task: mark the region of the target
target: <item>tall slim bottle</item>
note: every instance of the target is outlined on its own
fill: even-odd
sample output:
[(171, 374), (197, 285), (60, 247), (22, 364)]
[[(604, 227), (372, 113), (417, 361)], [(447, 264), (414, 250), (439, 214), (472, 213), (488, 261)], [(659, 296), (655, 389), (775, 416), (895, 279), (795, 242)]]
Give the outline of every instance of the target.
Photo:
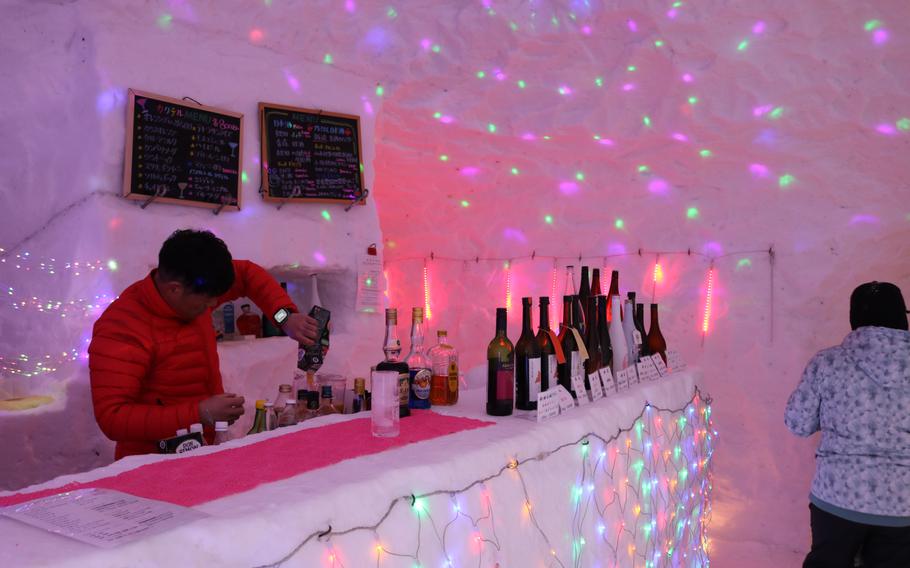
[(572, 331), (573, 327), (573, 296), (563, 296), (563, 320), (560, 331), (560, 339), (562, 348), (565, 358), (565, 363), (558, 364), (558, 383), (564, 387), (568, 392), (573, 393), (573, 376), (583, 377), (583, 367), (578, 346), (575, 335)]
[(619, 296), (619, 286), (618, 282), (619, 274), (618, 270), (612, 270), (610, 288), (607, 295), (607, 313), (608, 323), (612, 323), (612, 319), (613, 309), (612, 310), (614, 296)]
[(537, 400), (541, 387), (541, 350), (535, 338), (531, 322), (532, 298), (525, 296), (522, 300), (522, 331), (519, 339), (515, 345), (515, 363), (516, 385), (515, 407), (522, 410), (537, 410)]
[(410, 416), (409, 401), (409, 369), (407, 363), (400, 361), (401, 346), (397, 330), (397, 308), (389, 308), (385, 310), (386, 328), (383, 351), (386, 358), (375, 367), (380, 371), (398, 371), (399, 399), (399, 417), (405, 417)]
[(487, 400), (486, 413), (493, 416), (506, 416), (512, 414), (514, 401), (514, 353), (513, 346), (507, 336), (507, 313), (506, 308), (496, 308), (496, 335), (490, 343), (487, 350), (488, 368)]
[(597, 305), (599, 330), (601, 344), (603, 367), (612, 366), (613, 351), (609, 331), (607, 313), (607, 298), (602, 295), (598, 297)]
[(588, 312), (588, 300), (591, 295), (589, 276), (589, 266), (581, 266), (581, 278), (578, 293), (576, 318), (575, 319), (575, 326), (579, 331), (583, 338), (587, 337), (588, 319), (590, 315)]
[(598, 296), (602, 294), (601, 288), (600, 275), (600, 268), (592, 268), (591, 291), (591, 296)]
[(539, 317), (540, 325), (536, 336), (536, 340), (541, 352), (541, 375), (540, 392), (544, 392), (553, 386), (557, 384), (557, 360), (555, 347), (550, 335), (549, 318), (549, 299), (546, 295), (539, 299), (539, 308), (540, 312)]
[(256, 400), (255, 407), (256, 411), (253, 423), (247, 434), (248, 435), (254, 434), (266, 431), (265, 400)]
[(446, 330), (437, 330), (437, 344), (427, 352), (432, 366), (433, 374), (431, 386), (431, 405), (452, 405), (456, 403), (458, 398), (458, 389), (459, 373), (457, 352), (448, 342)]
[(425, 352), (424, 341), (424, 321), (423, 308), (415, 306), (412, 310), (411, 345), (410, 351), (405, 360), (409, 369), (409, 407), (413, 409), (427, 409), (431, 407), (430, 396), (432, 376), (432, 367), (430, 361)]
[(609, 326), (609, 333), (612, 349), (612, 370), (614, 375), (629, 366), (628, 355), (628, 348), (622, 325), (620, 299), (619, 295), (614, 295), (611, 302), (612, 316)]
[(628, 362), (629, 366), (637, 364), (639, 350), (638, 345), (635, 341), (634, 309), (634, 305), (628, 298), (624, 303), (624, 312), (625, 316), (622, 323), (625, 338), (627, 343), (628, 357)]
[(603, 359), (602, 344), (600, 338), (600, 333), (599, 322), (597, 319), (597, 296), (593, 296), (588, 299), (588, 311), (591, 316), (588, 322), (588, 333), (585, 341), (588, 353), (588, 358), (584, 363), (586, 378), (585, 376), (586, 385), (589, 389), (588, 376), (598, 372), (603, 365)]
[(640, 347), (640, 356), (650, 356), (650, 351), (647, 342), (647, 334), (644, 325), (644, 314), (643, 309), (644, 307), (642, 303), (636, 303), (635, 320), (636, 328), (640, 334), (642, 341)]
[(659, 327), (658, 314), (658, 304), (651, 304), (651, 320), (648, 335), (648, 347), (651, 353), (655, 353), (659, 354), (666, 364), (667, 361), (666, 352), (667, 345)]

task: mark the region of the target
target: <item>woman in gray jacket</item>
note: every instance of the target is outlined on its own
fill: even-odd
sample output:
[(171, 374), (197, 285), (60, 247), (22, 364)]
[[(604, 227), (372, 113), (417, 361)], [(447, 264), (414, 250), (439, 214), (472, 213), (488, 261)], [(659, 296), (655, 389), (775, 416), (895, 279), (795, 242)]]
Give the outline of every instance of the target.
[(799, 384), (788, 400), (785, 416), (785, 424), (795, 435), (808, 436), (821, 429), (821, 439), (816, 455), (816, 471), (809, 496), (812, 538), (812, 547), (804, 562), (803, 567), (853, 568), (856, 555), (861, 555), (864, 567), (910, 567), (910, 338), (906, 305), (899, 288), (891, 283), (870, 282), (859, 286), (851, 295), (850, 308), (851, 331), (841, 345), (824, 350), (815, 355), (806, 368)]

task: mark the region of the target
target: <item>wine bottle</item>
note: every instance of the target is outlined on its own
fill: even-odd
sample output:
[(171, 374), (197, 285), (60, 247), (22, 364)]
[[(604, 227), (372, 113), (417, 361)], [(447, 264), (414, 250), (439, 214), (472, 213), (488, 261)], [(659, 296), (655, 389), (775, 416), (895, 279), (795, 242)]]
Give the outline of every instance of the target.
[(666, 352), (667, 345), (659, 327), (658, 314), (658, 305), (651, 303), (651, 319), (649, 329), (647, 342), (649, 351), (653, 354), (655, 353), (659, 354), (666, 364), (667, 361)]
[(400, 361), (401, 346), (397, 330), (397, 309), (391, 308), (385, 310), (386, 329), (383, 350), (385, 359), (375, 367), (380, 371), (396, 371), (399, 375), (399, 417), (405, 417), (410, 416), (410, 410), (408, 405), (409, 397), (409, 369), (407, 363)]
[(578, 292), (577, 307), (575, 322), (575, 326), (581, 334), (583, 338), (587, 337), (588, 318), (590, 315), (588, 312), (588, 300), (590, 297), (589, 266), (582, 266), (581, 271), (581, 279)]
[(601, 288), (600, 275), (600, 269), (596, 268), (592, 269), (591, 290), (591, 296), (598, 296), (602, 294)]
[(628, 349), (622, 325), (620, 299), (619, 295), (614, 295), (611, 302), (612, 316), (609, 326), (609, 332), (612, 349), (612, 370), (614, 375), (628, 366)]
[(409, 407), (413, 409), (427, 409), (431, 407), (430, 396), (432, 377), (432, 370), (430, 362), (425, 352), (424, 341), (424, 325), (423, 308), (415, 306), (412, 310), (411, 344), (410, 351), (405, 360), (409, 369)]
[(506, 308), (496, 308), (496, 334), (487, 349), (488, 367), (487, 400), (486, 413), (493, 416), (504, 416), (511, 415), (513, 411), (514, 395), (514, 353), (513, 346), (507, 336), (507, 313)]
[(603, 365), (603, 356), (599, 325), (597, 318), (597, 296), (591, 296), (588, 300), (588, 312), (591, 316), (588, 322), (588, 333), (585, 339), (588, 354), (588, 358), (585, 362), (586, 385), (589, 389), (588, 376), (598, 372)]
[(563, 297), (563, 319), (561, 324), (559, 337), (566, 362), (558, 364), (558, 384), (562, 385), (569, 393), (573, 392), (572, 385), (572, 375), (576, 365), (576, 361), (580, 358), (578, 346), (572, 328), (572, 318), (573, 312), (572, 308), (573, 296), (567, 295)]
[(618, 281), (619, 277), (619, 272), (616, 270), (612, 270), (610, 288), (607, 295), (607, 313), (608, 323), (612, 323), (612, 318), (613, 310), (612, 308), (614, 296), (619, 296), (619, 285)]
[(550, 334), (549, 319), (549, 298), (545, 296), (539, 298), (539, 308), (540, 312), (539, 316), (540, 324), (538, 332), (536, 336), (536, 340), (541, 352), (541, 375), (540, 392), (544, 392), (553, 386), (557, 384), (557, 363), (556, 350)]
[[(638, 345), (635, 340), (635, 333), (636, 329), (634, 323), (634, 304), (631, 300), (627, 299), (623, 305), (625, 316), (623, 320), (623, 329), (625, 338), (627, 343), (628, 355), (628, 362), (629, 366), (637, 364), (639, 350)], [(634, 295), (634, 293), (629, 294)]]
[(525, 296), (522, 300), (522, 331), (519, 339), (515, 345), (515, 362), (516, 386), (515, 407), (522, 410), (536, 410), (538, 396), (541, 386), (541, 350), (535, 338), (531, 322), (532, 298)]
[(635, 313), (635, 323), (641, 339), (640, 350), (640, 356), (650, 356), (650, 351), (647, 345), (647, 334), (645, 331), (643, 320), (643, 303), (637, 303)]
[(613, 357), (612, 346), (610, 339), (607, 314), (607, 298), (602, 295), (598, 297), (597, 305), (598, 315), (599, 334), (601, 343), (602, 359), (602, 367), (611, 366)]

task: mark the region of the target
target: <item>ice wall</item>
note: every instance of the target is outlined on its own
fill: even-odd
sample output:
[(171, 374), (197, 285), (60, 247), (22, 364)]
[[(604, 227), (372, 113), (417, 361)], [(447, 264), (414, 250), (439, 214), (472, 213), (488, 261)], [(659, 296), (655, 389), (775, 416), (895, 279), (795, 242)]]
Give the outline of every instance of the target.
[[(14, 243), (45, 223), (58, 208), (94, 190), (118, 191), (123, 138), (122, 92), (129, 85), (180, 95), (254, 115), (254, 101), (264, 99), (340, 107), (359, 105), (368, 129), (370, 108), (376, 113), (375, 184), (370, 207), (327, 224), (315, 208), (276, 212), (256, 204), (257, 166), (250, 161), (245, 212), (218, 217), (168, 206), (143, 212), (108, 195), (93, 196), (34, 238), (29, 250), (68, 259), (117, 259), (123, 267), (89, 282), (69, 278), (55, 295), (66, 299), (114, 292), (144, 271), (162, 237), (175, 226), (197, 222), (221, 231), (238, 255), (270, 259), (282, 237), (278, 220), (293, 219), (302, 234), (317, 231), (320, 247), (342, 232), (376, 236), (372, 202), (378, 206), (392, 303), (403, 310), (424, 304), (423, 267), (427, 264), (432, 329), (447, 327), (467, 370), (481, 364), (494, 308), (506, 303), (506, 261), (514, 307), (522, 295), (550, 295), (555, 255), (560, 296), (565, 263), (620, 269), (622, 284), (660, 302), (663, 332), (705, 373), (704, 386), (715, 396), (715, 419), (719, 432), (713, 525), (717, 564), (743, 566), (741, 558), (755, 557), (761, 565), (792, 565), (809, 538), (805, 508), (815, 440), (796, 440), (780, 424), (784, 402), (809, 356), (847, 333), (847, 294), (857, 283), (876, 278), (910, 288), (908, 178), (910, 68), (907, 3), (899, 0), (693, 0), (385, 2), (343, 1), (235, 3), (173, 0), (154, 2), (39, 4), (20, 2), (4, 9), (3, 68), (14, 72), (3, 84), (5, 149), (1, 155), (5, 218), (0, 243)], [(29, 345), (61, 344), (51, 324), (27, 325), (20, 311), (3, 316), (4, 358)], [(274, 260), (308, 262), (317, 245), (302, 237), (297, 251)], [(24, 294), (46, 281), (0, 266), (4, 278), (18, 278)], [(714, 258), (713, 308), (703, 337), (707, 276)], [(255, 128), (248, 127), (246, 157), (256, 155)], [(654, 283), (653, 271), (659, 250), (662, 278)], [(54, 146), (53, 163), (34, 160)], [(509, 323), (513, 337), (519, 325), (514, 309)]]

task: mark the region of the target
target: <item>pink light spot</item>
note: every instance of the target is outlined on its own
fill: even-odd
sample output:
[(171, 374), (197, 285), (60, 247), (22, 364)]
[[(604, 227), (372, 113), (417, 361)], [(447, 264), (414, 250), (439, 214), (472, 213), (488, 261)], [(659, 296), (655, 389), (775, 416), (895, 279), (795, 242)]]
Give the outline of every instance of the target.
[(325, 264), (327, 259), (326, 258), (321, 252), (317, 251), (313, 255), (314, 260), (321, 265)]
[(889, 34), (887, 30), (883, 29), (877, 29), (873, 34), (873, 40), (876, 45), (881, 45), (887, 42), (889, 38)]
[(119, 228), (120, 227), (122, 223), (122, 219), (118, 217), (114, 217), (108, 222), (108, 226), (110, 230), (115, 230)]
[(630, 19), (627, 22), (628, 29), (633, 33), (638, 31), (638, 27), (636, 22), (635, 21)]
[(598, 140), (598, 143), (602, 145), (611, 147), (615, 146), (615, 142), (611, 139), (607, 139), (606, 138)]
[(607, 254), (612, 255), (619, 255), (626, 254), (627, 249), (624, 244), (618, 243), (610, 243), (607, 250)]
[(753, 117), (759, 117), (764, 115), (771, 111), (774, 108), (773, 105), (761, 105), (753, 108)]
[(286, 80), (291, 89), (295, 92), (299, 92), (300, 86), (299, 80), (291, 73), (286, 69), (283, 72)]
[(455, 120), (454, 118), (448, 115), (444, 115), (439, 118), (439, 121), (445, 124), (450, 124), (454, 122)]
[(749, 165), (749, 170), (755, 178), (763, 178), (768, 176), (769, 172), (768, 167), (762, 164), (758, 163), (753, 163)]
[(688, 142), (688, 138), (685, 134), (679, 133), (674, 133), (673, 135), (672, 133), (672, 138), (678, 141), (683, 142)]
[(502, 71), (496, 68), (493, 72), (494, 77), (499, 81), (503, 81), (507, 79), (507, 75)]
[(675, 8), (671, 8), (666, 14), (667, 18), (671, 19), (675, 19), (676, 18), (678, 14), (678, 10)]
[(718, 256), (723, 254), (723, 248), (721, 244), (714, 241), (712, 241), (705, 244), (703, 248), (703, 253), (709, 256)]
[(765, 30), (766, 29), (766, 25), (764, 21), (759, 21), (754, 24), (754, 25), (752, 29), (753, 34), (758, 35), (762, 34)]
[(460, 174), (464, 176), (471, 177), (476, 176), (480, 172), (479, 168), (472, 166), (468, 166), (460, 169)]
[(591, 35), (592, 31), (592, 28), (588, 25), (586, 25), (581, 28), (582, 33), (585, 35)]
[(627, 83), (623, 85), (622, 90), (626, 92), (630, 91), (635, 90), (636, 86), (634, 83)]
[(879, 218), (873, 215), (863, 214), (859, 214), (853, 216), (850, 221), (850, 225), (865, 224), (876, 224), (879, 222)]
[(432, 45), (432, 40), (428, 38), (425, 38), (421, 40), (420, 44), (422, 48), (424, 51), (428, 51), (431, 49)]
[(893, 135), (897, 133), (895, 127), (889, 124), (878, 124), (875, 129), (878, 132), (885, 135)]
[(366, 96), (360, 96), (363, 104), (364, 112), (368, 115), (373, 115), (374, 113), (373, 107), (371, 103)]
[(559, 184), (559, 191), (565, 195), (571, 195), (576, 193), (579, 191), (579, 187), (577, 183), (570, 181), (564, 181)]
[(690, 83), (694, 82), (694, 78), (691, 74), (687, 73), (686, 73), (682, 75), (682, 81), (686, 83)]
[(531, 141), (533, 141), (537, 139), (536, 135), (530, 132), (526, 132), (521, 136), (522, 140)]
[(658, 178), (651, 181), (648, 185), (648, 191), (654, 194), (661, 195), (666, 194), (669, 190), (669, 185), (664, 179)]
[(503, 235), (505, 239), (509, 240), (513, 240), (522, 243), (527, 243), (527, 238), (523, 232), (517, 229), (509, 228), (503, 229)]
[(251, 42), (256, 43), (262, 41), (264, 34), (262, 30), (258, 28), (252, 28), (249, 33), (249, 38)]
[(354, 13), (356, 10), (356, 4), (354, 0), (346, 0), (345, 3), (345, 10), (349, 13)]

